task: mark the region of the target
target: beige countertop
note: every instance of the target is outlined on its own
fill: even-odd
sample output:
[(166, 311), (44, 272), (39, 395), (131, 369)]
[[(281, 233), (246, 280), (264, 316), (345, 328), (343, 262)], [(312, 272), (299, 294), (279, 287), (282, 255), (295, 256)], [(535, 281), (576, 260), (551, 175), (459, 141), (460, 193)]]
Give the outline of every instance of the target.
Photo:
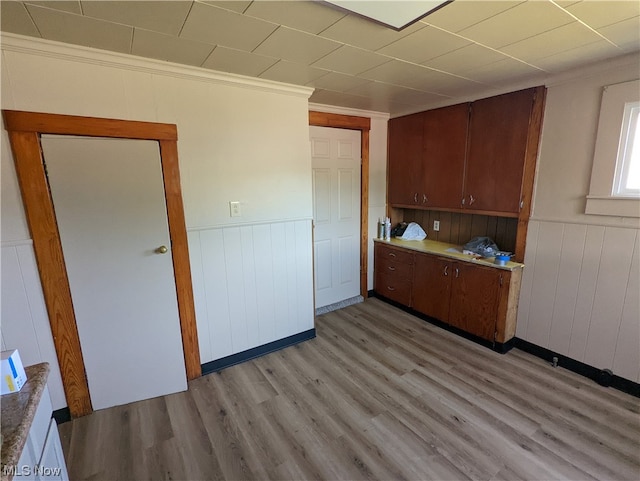
[(26, 441), (43, 392), (45, 388), (50, 368), (48, 362), (33, 365), (25, 368), (27, 381), (19, 392), (4, 395), (0, 398), (1, 416), (1, 430), (2, 440), (0, 460), (0, 477), (2, 481), (9, 480), (13, 477), (5, 475), (5, 466), (17, 465)]
[(452, 244), (427, 239), (420, 241), (415, 240), (409, 241), (396, 238), (392, 238), (388, 241), (381, 239), (374, 239), (374, 242), (404, 248), (415, 251), (432, 254), (457, 260), (499, 269), (512, 271), (516, 269), (524, 268), (524, 264), (510, 261), (503, 266), (494, 264), (494, 258), (478, 258), (471, 255), (462, 253), (462, 247)]

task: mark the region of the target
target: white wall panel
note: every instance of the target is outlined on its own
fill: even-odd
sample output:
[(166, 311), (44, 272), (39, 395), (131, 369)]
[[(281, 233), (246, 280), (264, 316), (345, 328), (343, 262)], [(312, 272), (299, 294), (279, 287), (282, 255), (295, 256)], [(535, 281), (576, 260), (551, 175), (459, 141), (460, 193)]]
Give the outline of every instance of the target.
[(636, 230), (611, 227), (605, 229), (604, 241), (600, 263), (589, 332), (585, 357), (585, 362), (599, 368), (612, 368), (616, 347), (617, 336), (620, 325), (627, 287), (636, 234)]
[(531, 301), (531, 296), (536, 262), (537, 248), (537, 240), (540, 224), (536, 221), (530, 221), (527, 234), (527, 247), (525, 255), (525, 267), (521, 287), (519, 303), (519, 309), (517, 318), (516, 335), (521, 338), (526, 339)]
[(54, 410), (66, 407), (66, 401), (51, 331), (42, 293), (39, 277), (32, 245), (28, 242), (3, 245), (1, 249), (1, 289), (2, 350), (18, 348), (24, 365), (29, 365), (41, 362), (49, 362), (51, 369), (48, 383)]
[(581, 270), (575, 311), (571, 334), (569, 349), (569, 357), (579, 360), (584, 359), (591, 319), (594, 298), (603, 243), (605, 228), (601, 226), (588, 226), (584, 246), (584, 252)]
[[(530, 321), (527, 330), (527, 339), (538, 345), (548, 346), (558, 277), (563, 233), (563, 224), (542, 223), (539, 227), (535, 269), (533, 276), (529, 314)], [(535, 326), (531, 325), (531, 318), (535, 318)]]
[[(190, 258), (190, 264), (194, 299), (205, 299), (205, 288), (200, 235), (199, 231), (192, 231), (187, 233)], [(199, 344), (199, 350), (201, 359), (210, 359), (212, 356), (207, 306), (207, 302), (195, 302), (195, 311)]]
[(524, 274), (519, 307), (517, 335), (526, 340), (600, 369), (609, 368), (617, 375), (637, 382), (640, 375), (640, 279), (639, 235), (636, 229), (552, 222), (530, 221)]
[(617, 337), (614, 361), (612, 370), (624, 378), (640, 383), (640, 235), (636, 234), (635, 244), (629, 274), (620, 328)]
[(198, 331), (203, 363), (237, 353), (314, 328), (313, 304), (311, 220), (299, 220), (237, 227), (231, 226), (189, 232), (191, 248), (200, 252), (191, 254), (193, 259), (201, 258), (203, 275), (193, 275), (195, 305), (198, 318)]
[(549, 342), (550, 349), (559, 352), (568, 352), (573, 322), (567, 322), (574, 319), (583, 254), (587, 226), (583, 225), (576, 225), (568, 224), (564, 226), (557, 285), (555, 297)]

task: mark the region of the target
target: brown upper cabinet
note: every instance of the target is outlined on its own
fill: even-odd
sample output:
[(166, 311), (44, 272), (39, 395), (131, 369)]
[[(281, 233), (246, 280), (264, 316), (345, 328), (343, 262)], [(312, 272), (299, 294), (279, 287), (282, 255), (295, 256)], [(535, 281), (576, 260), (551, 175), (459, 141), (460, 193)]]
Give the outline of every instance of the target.
[(522, 208), (529, 208), (541, 123), (541, 116), (544, 97), (544, 87), (537, 87), (476, 101), (428, 111), (393, 119), (389, 123), (389, 204), (395, 207), (430, 209), (477, 213), (500, 216), (519, 217)]
[(393, 119), (389, 124), (389, 146), (388, 193), (389, 203), (394, 205), (415, 206), (420, 203), (419, 192), (423, 190), (421, 184), (423, 137), (423, 113)]
[(472, 102), (465, 175), (463, 204), (465, 208), (473, 210), (505, 213), (517, 215), (520, 209), (524, 166), (530, 120), (536, 91), (532, 88)]

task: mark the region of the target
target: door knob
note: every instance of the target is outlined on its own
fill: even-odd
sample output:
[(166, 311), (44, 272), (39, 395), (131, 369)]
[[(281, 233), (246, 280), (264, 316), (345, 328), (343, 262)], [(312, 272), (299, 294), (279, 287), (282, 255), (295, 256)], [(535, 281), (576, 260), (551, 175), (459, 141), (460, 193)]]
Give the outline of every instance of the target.
[(166, 246), (163, 245), (154, 250), (156, 253), (160, 254), (164, 254), (168, 252), (168, 250)]

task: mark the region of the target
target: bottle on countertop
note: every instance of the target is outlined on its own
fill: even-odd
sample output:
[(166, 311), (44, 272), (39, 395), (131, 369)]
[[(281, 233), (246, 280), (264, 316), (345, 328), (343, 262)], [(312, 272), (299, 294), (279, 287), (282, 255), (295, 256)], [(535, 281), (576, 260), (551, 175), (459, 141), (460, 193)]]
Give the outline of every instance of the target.
[(391, 225), (390, 218), (388, 217), (386, 217), (385, 222), (385, 227), (384, 231), (385, 235), (385, 240), (389, 241), (391, 237)]
[(378, 229), (377, 232), (378, 232), (377, 237), (380, 239), (384, 239), (384, 235), (385, 229), (384, 224), (382, 218), (379, 218), (377, 228)]

